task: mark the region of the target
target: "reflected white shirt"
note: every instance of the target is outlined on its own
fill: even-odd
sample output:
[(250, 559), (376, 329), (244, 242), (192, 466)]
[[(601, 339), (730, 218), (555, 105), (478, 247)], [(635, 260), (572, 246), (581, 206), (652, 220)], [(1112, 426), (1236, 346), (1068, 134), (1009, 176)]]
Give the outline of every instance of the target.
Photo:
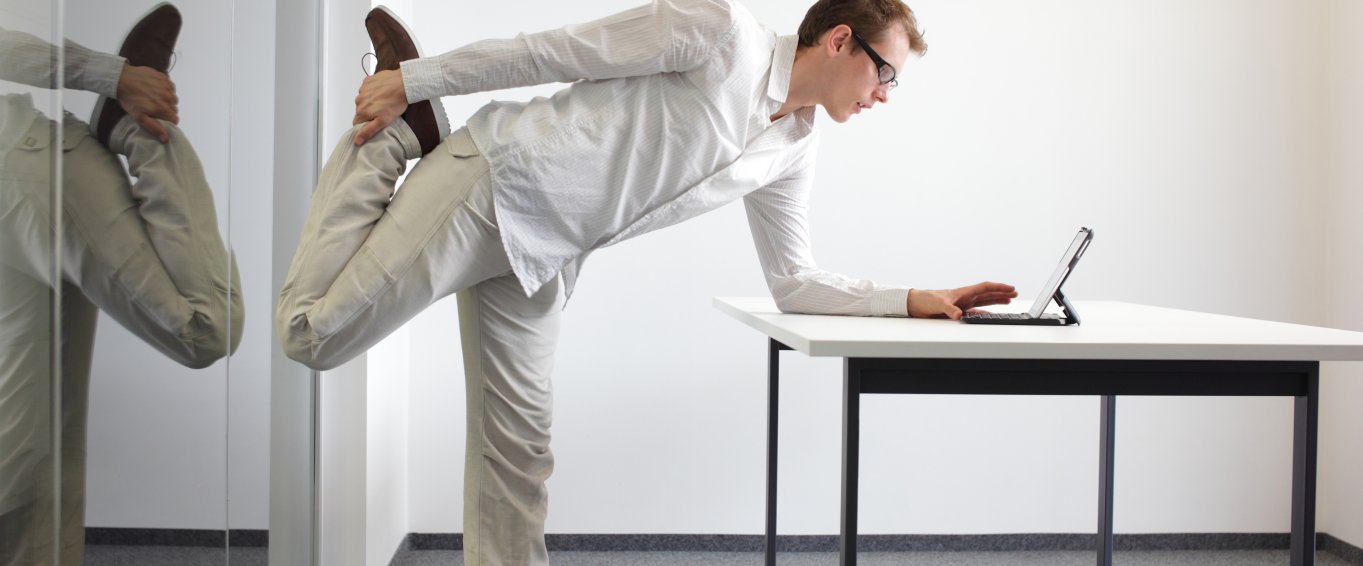
[[(0, 79), (35, 87), (52, 89), (61, 86), (72, 89), (89, 91), (116, 98), (118, 81), (125, 61), (123, 57), (94, 51), (68, 40), (64, 41), (62, 82), (58, 86), (52, 67), (56, 57), (56, 47), (39, 37), (20, 31), (0, 27)], [(7, 150), (13, 144), (18, 142), (40, 115), (28, 95), (6, 94), (0, 96), (0, 152)]]
[[(53, 88), (57, 86), (53, 76), (53, 63), (55, 59), (55, 47), (42, 39), (21, 31), (10, 30), (0, 27), (0, 79), (43, 88)], [(92, 92), (114, 98), (117, 93), (117, 85), (125, 60), (121, 56), (94, 51), (66, 39), (63, 52), (63, 77), (61, 86)]]
[(562, 272), (569, 294), (584, 260), (591, 251), (685, 220), (743, 197), (764, 275), (778, 306), (785, 312), (891, 316), (905, 316), (908, 289), (883, 286), (818, 269), (810, 255), (806, 213), (817, 148), (813, 108), (800, 109), (773, 122), (768, 118), (785, 103), (796, 49), (795, 36), (778, 37), (759, 24), (744, 7), (729, 0), (657, 0), (653, 3), (588, 23), (508, 39), (477, 42), (439, 56), (403, 62), (402, 69), (408, 101), (554, 82), (574, 83), (551, 97), (522, 102), (492, 102), (468, 119), (470, 133), (490, 164), (498, 222), (511, 265), (528, 295)]

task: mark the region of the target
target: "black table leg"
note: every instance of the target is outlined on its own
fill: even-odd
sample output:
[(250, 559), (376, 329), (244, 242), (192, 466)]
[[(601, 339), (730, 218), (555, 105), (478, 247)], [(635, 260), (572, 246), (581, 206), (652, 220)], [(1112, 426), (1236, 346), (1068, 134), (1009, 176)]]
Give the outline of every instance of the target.
[(767, 429), (767, 468), (765, 562), (766, 566), (776, 566), (777, 475), (777, 449), (779, 394), (778, 378), (779, 374), (779, 352), (791, 348), (771, 338), (769, 345), (768, 416)]
[(1291, 539), (1291, 566), (1315, 566), (1316, 531), (1315, 524), (1318, 390), (1318, 364), (1313, 364), (1306, 376), (1306, 395), (1295, 396), (1293, 456)]
[(843, 450), (841, 530), (840, 546), (841, 566), (856, 566), (857, 513), (859, 440), (859, 403), (861, 391), (861, 370), (859, 361), (848, 357), (845, 361), (844, 375)]
[(1097, 566), (1112, 566), (1113, 548), (1113, 499), (1115, 421), (1115, 407), (1116, 395), (1102, 395), (1100, 399), (1100, 427), (1098, 521), (1098, 531), (1099, 545), (1097, 559)]
[[(1291, 536), (1291, 566), (1315, 566), (1316, 529), (1315, 522), (1319, 381), (1318, 362), (1276, 361), (1240, 362), (1230, 361), (1072, 360), (973, 360), (885, 358), (845, 358), (844, 365), (843, 449), (840, 565), (856, 566), (859, 448), (859, 403), (861, 394), (1100, 395), (1099, 566), (1112, 564), (1114, 479), (1115, 395), (1246, 396), (1295, 396)], [(775, 500), (776, 355), (772, 350), (769, 417), (768, 566), (774, 566)], [(1101, 382), (1090, 379), (1095, 372), (1106, 376)], [(773, 340), (773, 347), (787, 348)]]

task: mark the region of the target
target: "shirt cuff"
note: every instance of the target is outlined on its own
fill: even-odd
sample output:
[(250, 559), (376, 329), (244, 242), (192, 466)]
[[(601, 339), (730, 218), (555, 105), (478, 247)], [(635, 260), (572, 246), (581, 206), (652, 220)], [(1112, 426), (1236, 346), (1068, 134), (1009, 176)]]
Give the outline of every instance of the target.
[(92, 53), (86, 63), (83, 73), (83, 84), (77, 88), (96, 93), (111, 98), (116, 98), (118, 85), (126, 59), (116, 55), (101, 53)]
[(440, 97), (439, 87), (443, 82), (439, 59), (424, 58), (405, 61), (400, 63), (401, 72), (408, 104)]
[(890, 317), (908, 317), (907, 302), (909, 288), (893, 288), (874, 291), (872, 297), (872, 303), (876, 315)]

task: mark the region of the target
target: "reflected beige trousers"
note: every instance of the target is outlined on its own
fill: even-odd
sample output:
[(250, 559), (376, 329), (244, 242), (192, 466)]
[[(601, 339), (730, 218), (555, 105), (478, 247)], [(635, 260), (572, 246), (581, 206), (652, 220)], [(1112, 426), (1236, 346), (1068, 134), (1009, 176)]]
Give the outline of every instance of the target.
[[(194, 150), (178, 127), (164, 122), (171, 140), (163, 145), (126, 117), (115, 127), (108, 150), (90, 136), (85, 123), (68, 115), (61, 127), (65, 138), (61, 148), (52, 147), (54, 123), (38, 115), (22, 140), (0, 158), (0, 566), (38, 566), (52, 564), (57, 547), (61, 564), (80, 564), (83, 555), (86, 434), (90, 364), (97, 311), (102, 310), (147, 343), (183, 365), (203, 368), (225, 355), (240, 342), (242, 314), (238, 277), (218, 231), (212, 194)], [(53, 289), (60, 290), (60, 459), (53, 457), (52, 419), (54, 380), (51, 315)], [(61, 265), (53, 269), (52, 168), (53, 149), (62, 149)], [(116, 153), (128, 157), (128, 171), (120, 164)]]
[(353, 146), (354, 128), (343, 136), (322, 171), (296, 255), (281, 294), (276, 323), (286, 354), (315, 369), (331, 369), (360, 354), (440, 298), (457, 292), (467, 394), (463, 545), (467, 566), (547, 565), (543, 533), (547, 507), (546, 481), (554, 465), (549, 445), (552, 408), (551, 372), (564, 300), (561, 279), (546, 285), (532, 297), (526, 297), (510, 268), (497, 227), (488, 167), (465, 128), (454, 133), (417, 163), (399, 190), (394, 187), (408, 160), (420, 157), (419, 144), (409, 127), (399, 120), (363, 145)]

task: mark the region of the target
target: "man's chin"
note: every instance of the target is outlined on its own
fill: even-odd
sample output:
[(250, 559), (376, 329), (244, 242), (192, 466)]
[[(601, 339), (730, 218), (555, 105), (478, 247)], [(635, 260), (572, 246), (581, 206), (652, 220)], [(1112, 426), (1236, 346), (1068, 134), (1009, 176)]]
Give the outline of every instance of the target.
[(834, 122), (839, 123), (845, 123), (851, 118), (852, 114), (845, 112), (839, 113), (829, 112), (825, 112)]

